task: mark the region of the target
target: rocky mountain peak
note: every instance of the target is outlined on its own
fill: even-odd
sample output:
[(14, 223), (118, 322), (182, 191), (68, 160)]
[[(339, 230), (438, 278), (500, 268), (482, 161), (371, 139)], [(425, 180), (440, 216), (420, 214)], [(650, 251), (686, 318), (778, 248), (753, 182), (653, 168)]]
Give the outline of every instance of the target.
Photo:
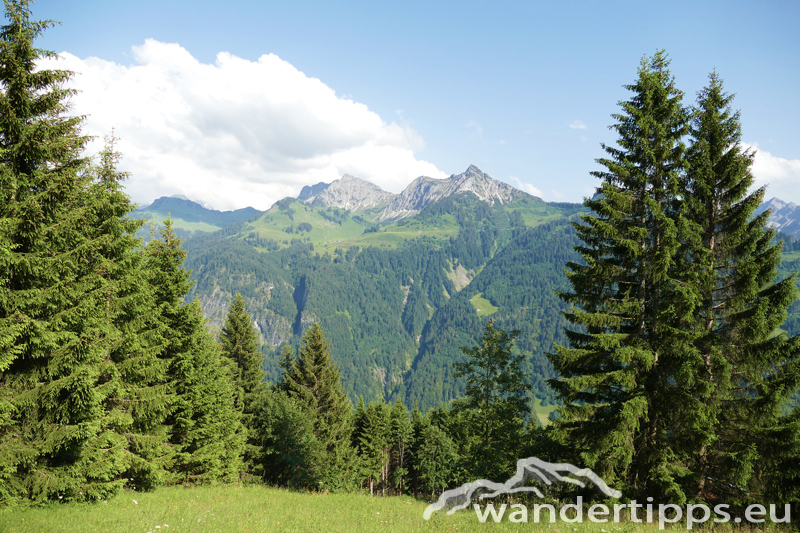
[(412, 216), (420, 211), (430, 203), (455, 194), (466, 193), (471, 193), (481, 200), (493, 204), (497, 202), (504, 204), (527, 194), (507, 184), (494, 180), (474, 165), (470, 165), (464, 173), (444, 179), (435, 179), (428, 177), (420, 177), (416, 179), (388, 205), (380, 217), (381, 221)]
[[(318, 193), (314, 195), (308, 194), (305, 198), (297, 197), (305, 202), (317, 201), (327, 206), (341, 208), (351, 212), (381, 208), (389, 203), (395, 195), (384, 190), (370, 182), (346, 173), (343, 177), (320, 189)], [(303, 196), (303, 190), (300, 195)]]
[(304, 186), (301, 191), (297, 198), (300, 201), (307, 202), (311, 202), (316, 196), (327, 188), (329, 184), (322, 182), (317, 183), (317, 184), (309, 186)]
[(768, 201), (763, 203), (755, 210), (754, 214), (759, 214), (769, 209), (771, 210), (770, 216), (768, 220), (768, 225), (773, 228), (793, 236), (796, 238), (800, 237), (800, 207), (792, 202), (786, 202), (777, 198), (773, 198)]

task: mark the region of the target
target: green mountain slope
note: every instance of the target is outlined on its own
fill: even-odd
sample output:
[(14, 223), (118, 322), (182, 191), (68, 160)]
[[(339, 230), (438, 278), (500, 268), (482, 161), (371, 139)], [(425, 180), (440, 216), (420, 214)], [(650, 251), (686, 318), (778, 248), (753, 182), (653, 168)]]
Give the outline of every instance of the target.
[[(139, 208), (132, 213), (131, 218), (146, 220), (150, 224), (161, 224), (170, 214), (174, 223), (173, 227), (177, 234), (185, 238), (197, 234), (215, 232), (231, 224), (244, 221), (258, 216), (261, 212), (251, 207), (230, 211), (219, 211), (206, 208), (199, 204), (190, 200), (174, 197), (160, 197), (148, 206)], [(149, 229), (143, 228), (142, 235), (146, 237), (149, 233)]]
[[(346, 389), (352, 397), (412, 398), (426, 408), (460, 393), (456, 384), (443, 385), (437, 393), (416, 391), (429, 379), (444, 383), (451, 358), (460, 356), (458, 344), (473, 344), (486, 317), (480, 317), (470, 301), (478, 292), (500, 309), (491, 317), (520, 330), (531, 311), (518, 312), (507, 288), (527, 285), (528, 268), (506, 272), (507, 266), (492, 261), (530, 261), (513, 254), (535, 240), (541, 248), (563, 246), (565, 255), (571, 253), (572, 240), (549, 238), (568, 227), (565, 217), (574, 215), (580, 207), (570, 203), (558, 207), (527, 196), (507, 205), (490, 205), (470, 195), (460, 193), (430, 204), (417, 215), (399, 221), (376, 224), (337, 208), (307, 204), (287, 198), (257, 218), (214, 234), (195, 237), (184, 243), (189, 254), (187, 264), (197, 282), (192, 295), (198, 297), (212, 322), (219, 324), (232, 295), (241, 291), (266, 343), (268, 375), (277, 378), (277, 354), (282, 343), (296, 344), (303, 330), (315, 321), (320, 323), (333, 343), (332, 354), (342, 367)], [(532, 369), (546, 368), (541, 348), (531, 356)], [(431, 351), (444, 343), (446, 356), (430, 358)], [(540, 270), (560, 275), (561, 269), (549, 264)], [(547, 390), (539, 386), (536, 395), (546, 398)], [(452, 315), (453, 324), (438, 318)], [(524, 348), (538, 345), (533, 339)], [(418, 372), (429, 377), (414, 379)], [(451, 326), (458, 332), (448, 337)]]
[[(297, 345), (304, 330), (318, 321), (332, 342), (332, 355), (341, 367), (345, 388), (353, 401), (363, 395), (366, 400), (403, 398), (404, 403), (426, 409), (462, 395), (463, 384), (451, 378), (451, 364), (463, 357), (458, 347), (475, 345), (487, 319), (493, 319), (501, 329), (522, 331), (516, 346), (525, 354), (532, 377), (532, 395), (547, 404), (553, 397), (545, 381), (555, 374), (545, 356), (555, 342), (565, 343), (563, 305), (555, 291), (569, 288), (562, 270), (566, 261), (579, 259), (573, 248), (577, 243), (571, 222), (583, 211), (580, 204), (552, 204), (521, 193), (505, 203), (484, 201), (469, 191), (461, 191), (429, 202), (415, 215), (381, 222), (375, 213), (355, 212), (317, 201), (282, 200), (258, 217), (211, 234), (198, 235), (184, 242), (188, 255), (186, 263), (196, 283), (190, 297), (198, 297), (212, 324), (220, 325), (233, 294), (241, 292), (261, 334), (268, 380), (277, 380), (281, 345)], [(793, 332), (800, 328), (800, 304), (796, 304), (784, 328)], [(782, 267), (785, 274), (798, 265), (788, 261)]]

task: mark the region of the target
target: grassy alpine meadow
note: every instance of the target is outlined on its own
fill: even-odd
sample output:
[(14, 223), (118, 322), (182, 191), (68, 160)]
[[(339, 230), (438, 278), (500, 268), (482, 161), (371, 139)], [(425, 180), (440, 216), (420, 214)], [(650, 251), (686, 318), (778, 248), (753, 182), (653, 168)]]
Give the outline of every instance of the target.
[[(529, 523), (511, 523), (508, 519), (509, 511), (500, 523), (494, 523), (490, 516), (484, 524), (479, 521), (474, 510), (464, 510), (448, 516), (443, 512), (437, 512), (427, 521), (423, 519), (423, 512), (429, 503), (406, 496), (381, 497), (362, 494), (331, 494), (300, 492), (255, 485), (224, 485), (203, 487), (168, 487), (145, 493), (126, 490), (111, 500), (94, 503), (51, 504), (43, 507), (23, 509), (7, 509), (0, 511), (0, 531), (5, 533), (78, 532), (116, 532), (167, 533), (184, 531), (235, 532), (328, 532), (419, 531), (446, 532), (473, 531), (545, 531), (552, 533), (652, 533), (659, 531), (657, 524), (611, 523), (533, 523), (532, 512)], [(749, 533), (750, 526), (733, 526), (725, 524), (710, 528), (716, 532)], [(757, 531), (781, 531), (772, 525)], [(683, 526), (675, 526), (667, 530), (686, 531)]]

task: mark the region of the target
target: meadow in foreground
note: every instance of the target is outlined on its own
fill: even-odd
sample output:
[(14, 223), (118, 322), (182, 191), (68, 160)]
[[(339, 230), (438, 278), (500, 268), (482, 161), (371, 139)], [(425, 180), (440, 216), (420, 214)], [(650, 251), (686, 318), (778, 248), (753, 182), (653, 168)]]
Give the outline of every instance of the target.
[[(354, 494), (301, 493), (261, 486), (224, 485), (215, 487), (166, 487), (145, 494), (126, 490), (112, 500), (91, 504), (53, 504), (40, 508), (0, 510), (0, 529), (3, 533), (80, 532), (150, 532), (169, 533), (185, 531), (242, 532), (328, 532), (419, 531), (449, 532), (468, 531), (546, 531), (550, 533), (655, 533), (659, 529), (654, 525), (630, 524), (570, 524), (559, 522), (553, 524), (515, 523), (479, 523), (473, 511), (462, 511), (451, 516), (436, 512), (428, 522), (423, 519), (423, 512), (428, 503), (408, 496), (382, 497)], [(714, 532), (733, 531), (747, 533), (751, 528), (720, 526)], [(681, 527), (671, 531), (686, 531)]]

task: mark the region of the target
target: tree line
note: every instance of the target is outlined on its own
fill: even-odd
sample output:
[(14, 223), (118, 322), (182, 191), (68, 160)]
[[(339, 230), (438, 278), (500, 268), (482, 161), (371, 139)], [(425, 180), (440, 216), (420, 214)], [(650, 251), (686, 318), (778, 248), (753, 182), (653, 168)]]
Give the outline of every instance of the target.
[(272, 385), (261, 384), (249, 433), (253, 451), (248, 472), (271, 484), (317, 490), (352, 491), (361, 490), (383, 495), (409, 493), (430, 495), (454, 485), (480, 478), (506, 478), (514, 473), (517, 458), (531, 452), (531, 442), (540, 442), (541, 425), (532, 417), (527, 394), (528, 383), (522, 364), (524, 356), (512, 347), (518, 332), (507, 333), (494, 327), (491, 321), (486, 326), (479, 345), (465, 350), (466, 360), (455, 369), (469, 384), (464, 398), (450, 404), (444, 404), (423, 414), (415, 406), (410, 412), (400, 399), (391, 404), (379, 400), (366, 404), (361, 397), (354, 409), (344, 393), (339, 367), (332, 361), (329, 342), (318, 323), (308, 329), (298, 350), (287, 347), (283, 351), (281, 365), (283, 372), (278, 382)]

